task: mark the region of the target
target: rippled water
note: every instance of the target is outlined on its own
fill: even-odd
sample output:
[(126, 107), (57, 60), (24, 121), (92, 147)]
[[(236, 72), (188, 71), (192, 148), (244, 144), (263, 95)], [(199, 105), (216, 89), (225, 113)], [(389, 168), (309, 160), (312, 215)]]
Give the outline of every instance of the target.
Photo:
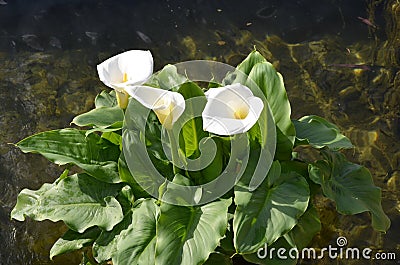
[[(400, 205), (399, 201), (400, 175), (400, 71), (399, 33), (400, 29), (400, 7), (397, 1), (332, 0), (306, 1), (249, 1), (158, 1), (154, 0), (138, 1), (46, 1), (0, 1), (0, 139), (0, 238), (2, 245), (0, 252), (0, 264), (79, 264), (79, 256), (67, 254), (49, 262), (48, 255), (51, 245), (65, 230), (64, 225), (47, 222), (22, 222), (10, 221), (9, 214), (16, 201), (17, 194), (23, 188), (37, 189), (45, 182), (52, 182), (63, 169), (49, 163), (38, 155), (25, 155), (10, 144), (36, 132), (68, 126), (73, 116), (92, 108), (94, 96), (105, 88), (98, 80), (95, 65), (108, 57), (127, 49), (150, 49), (154, 55), (156, 71), (165, 64), (192, 59), (213, 59), (235, 65), (243, 59), (255, 46), (283, 74), (288, 94), (292, 104), (292, 117), (297, 118), (307, 114), (317, 114), (337, 124), (358, 148), (345, 153), (349, 159), (366, 166), (371, 170), (376, 185), (382, 188), (384, 209), (393, 223), (387, 235), (372, 231), (369, 214), (360, 214), (352, 217), (338, 215), (329, 201), (319, 197), (316, 203), (319, 207), (323, 229), (313, 242), (314, 247), (321, 248), (333, 243), (339, 235), (347, 237), (350, 246), (368, 247), (389, 252), (396, 252), (400, 258)], [(368, 25), (359, 18), (369, 18), (372, 25)], [(317, 263), (331, 264), (329, 260)], [(302, 264), (313, 263), (305, 260)], [(380, 262), (370, 264), (386, 264)]]

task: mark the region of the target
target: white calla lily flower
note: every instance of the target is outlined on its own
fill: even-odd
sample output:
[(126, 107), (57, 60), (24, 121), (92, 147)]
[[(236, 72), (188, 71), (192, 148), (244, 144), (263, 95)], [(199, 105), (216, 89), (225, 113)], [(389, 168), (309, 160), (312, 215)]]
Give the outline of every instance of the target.
[(130, 86), (141, 85), (145, 83), (153, 73), (153, 58), (150, 51), (138, 50), (131, 50), (112, 57), (97, 65), (97, 69), (100, 80), (107, 86), (114, 89), (117, 94), (118, 103), (121, 108), (126, 108), (128, 101), (128, 95), (126, 92), (126, 88)]
[(135, 86), (131, 87), (127, 87), (126, 91), (130, 96), (134, 98), (144, 106), (154, 111), (162, 125), (168, 130), (172, 129), (172, 126), (182, 114), (185, 108), (185, 99), (180, 93), (164, 90), (157, 88), (146, 86)]
[(238, 83), (216, 88), (212, 88), (206, 92), (207, 99), (207, 103), (202, 113), (203, 125), (204, 130), (215, 134), (227, 136), (246, 132), (256, 123), (264, 107), (263, 101), (258, 97), (254, 96), (251, 90), (247, 87)]

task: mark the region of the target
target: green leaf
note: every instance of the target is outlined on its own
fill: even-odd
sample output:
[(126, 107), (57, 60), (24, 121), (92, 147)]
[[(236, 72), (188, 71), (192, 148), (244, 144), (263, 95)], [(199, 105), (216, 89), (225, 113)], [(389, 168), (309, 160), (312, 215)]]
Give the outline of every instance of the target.
[(296, 131), (296, 137), (300, 144), (305, 142), (316, 148), (321, 149), (319, 148), (327, 147), (333, 150), (337, 150), (345, 148), (352, 148), (354, 147), (348, 138), (342, 134), (340, 132), (339, 128), (333, 124), (318, 116), (312, 115), (300, 118), (298, 121), (294, 120), (293, 121)]
[(71, 163), (76, 165), (84, 170), (89, 174), (98, 179), (105, 182), (114, 183), (120, 182), (117, 166), (117, 160), (120, 154), (119, 147), (101, 139), (97, 134), (91, 134), (85, 137), (85, 131), (73, 129), (63, 129), (44, 132), (26, 138), (15, 145), (25, 152), (39, 153), (51, 161), (59, 165), (63, 165)]
[(177, 70), (176, 66), (172, 65), (166, 65), (164, 68), (154, 75), (154, 79), (158, 82), (158, 84), (161, 89), (168, 90), (177, 91), (180, 85), (188, 81), (186, 77), (178, 73)]
[(297, 223), (299, 218), (305, 211), (307, 207), (309, 199), (309, 191), (308, 184), (304, 178), (294, 172), (281, 174), (281, 168), (279, 162), (275, 161), (272, 165), (267, 177), (259, 187), (250, 193), (246, 185), (239, 183), (235, 187), (235, 203), (237, 206), (234, 216), (233, 222), (234, 238), (235, 247), (239, 253), (251, 253), (257, 250), (265, 244), (271, 244), (284, 234), (293, 228)]
[(132, 222), (132, 212), (130, 209), (125, 215), (123, 220), (119, 223), (110, 231), (102, 231), (100, 235), (96, 240), (93, 245), (93, 256), (96, 260), (96, 261), (100, 263), (111, 259), (117, 252), (117, 242), (120, 235), (122, 231), (126, 230)]
[(321, 223), (319, 218), (318, 213), (314, 206), (310, 205), (306, 211), (300, 218), (297, 224), (289, 233), (285, 235), (285, 238), (289, 238), (295, 243), (295, 247), (300, 250), (301, 249), (308, 246), (308, 245), (312, 240), (315, 235), (321, 230)]
[(50, 184), (44, 184), (39, 190), (35, 191), (26, 189), (22, 190), (18, 196), (16, 205), (11, 213), (11, 217), (19, 221), (24, 221), (26, 216), (31, 218), (37, 221), (48, 220), (55, 222), (62, 220), (71, 229), (80, 233), (93, 226), (98, 226), (108, 231), (121, 221), (123, 217), (121, 206), (115, 198), (116, 195), (121, 188), (120, 184), (110, 184), (99, 181), (86, 174), (76, 174)]
[(309, 165), (309, 173), (312, 180), (321, 185), (324, 195), (336, 202), (338, 212), (345, 214), (355, 214), (367, 211), (371, 212), (372, 220), (372, 225), (376, 230), (384, 232), (387, 231), (390, 225), (390, 221), (384, 212), (381, 205), (381, 190), (374, 185), (372, 177), (368, 169), (360, 165), (352, 163), (346, 160), (345, 156), (341, 153), (323, 150), (322, 153), (325, 159)]
[[(189, 157), (195, 153), (199, 153), (199, 143), (202, 138), (209, 135), (203, 131), (202, 126), (202, 121), (201, 117), (196, 117), (196, 113), (195, 109), (204, 109), (207, 100), (206, 99), (204, 93), (198, 85), (192, 82), (187, 82), (189, 83), (182, 84), (179, 89), (178, 92), (182, 94), (186, 101), (185, 110), (180, 119), (187, 120), (183, 126), (181, 131), (181, 135), (183, 139), (186, 157)], [(192, 98), (196, 98), (195, 102), (188, 100)], [(195, 106), (192, 104), (195, 103)]]
[(77, 116), (73, 119), (72, 123), (82, 127), (87, 126), (93, 126), (98, 131), (102, 131), (102, 129), (107, 129), (120, 130), (122, 127), (124, 116), (122, 109), (118, 106), (114, 106), (112, 107), (106, 107), (96, 108), (87, 112)]
[(216, 145), (216, 153), (214, 157), (214, 158), (210, 164), (199, 172), (201, 177), (201, 180), (197, 179), (196, 183), (199, 184), (204, 184), (212, 181), (218, 177), (222, 172), (224, 168), (223, 157), (224, 159), (223, 152), (223, 143), (220, 137), (211, 137), (206, 140), (207, 141), (214, 141)]
[(17, 198), (17, 202), (13, 209), (11, 213), (11, 218), (20, 221), (24, 221), (26, 216), (30, 217), (35, 218), (38, 211), (40, 200), (46, 192), (54, 188), (54, 184), (44, 183), (41, 188), (35, 191), (27, 189), (23, 189), (19, 194)]
[(254, 50), (237, 66), (237, 69), (244, 73), (244, 74), (248, 76), (250, 73), (252, 69), (256, 64), (261, 63), (267, 62), (267, 61), (258, 51)]
[[(264, 103), (264, 108), (260, 116), (257, 124), (248, 133), (250, 140), (253, 140), (253, 145), (257, 145), (255, 143), (260, 143), (260, 153), (254, 158), (258, 160), (257, 166), (254, 172), (254, 176), (250, 182), (249, 187), (253, 190), (261, 184), (269, 170), (276, 155), (276, 149), (279, 144), (279, 138), (277, 132), (279, 132), (274, 123), (274, 119), (270, 108), (268, 103), (262, 95)], [(254, 156), (254, 153), (249, 155)], [(254, 140), (258, 139), (258, 141)]]
[(122, 142), (122, 136), (120, 134), (113, 132), (104, 132), (103, 134), (102, 132), (101, 138), (105, 139), (114, 144), (118, 146), (121, 146)]
[(131, 99), (126, 110), (122, 137), (123, 141), (123, 148), (124, 158), (127, 163), (125, 169), (129, 169), (129, 174), (124, 174), (125, 180), (135, 189), (136, 182), (144, 191), (155, 196), (153, 197), (158, 197), (158, 189), (164, 182), (166, 178), (173, 176), (172, 172), (172, 168), (169, 163), (165, 164), (162, 156), (156, 157), (156, 155), (160, 150), (157, 146), (162, 146), (159, 137), (153, 137), (149, 147), (147, 145), (146, 136), (147, 130), (145, 130), (150, 110), (146, 108), (135, 100)]
[(73, 123), (79, 126), (91, 126), (94, 128), (86, 132), (87, 135), (97, 131), (104, 132), (111, 132), (116, 131), (121, 129), (123, 123), (124, 113), (117, 104), (116, 96), (115, 95), (115, 91), (111, 91), (110, 93), (103, 91), (96, 96), (95, 103), (96, 108), (80, 115), (76, 116), (71, 123)]
[(254, 50), (236, 67), (236, 70), (232, 72), (228, 72), (226, 76), (222, 81), (223, 86), (224, 85), (228, 85), (236, 83), (240, 83), (244, 85), (245, 85), (249, 75), (252, 69), (256, 64), (260, 63), (267, 62), (267, 61), (258, 51)]
[(186, 264), (200, 264), (206, 261), (208, 257), (214, 250), (225, 233), (227, 226), (227, 212), (232, 200), (229, 199), (212, 202), (202, 206), (191, 207), (171, 205), (166, 203), (161, 203), (161, 213), (157, 225), (157, 231), (156, 254), (155, 264), (167, 264), (171, 265)]
[(56, 241), (50, 250), (50, 259), (53, 259), (53, 257), (69, 252), (76, 250), (78, 250), (91, 243), (98, 237), (100, 233), (100, 229), (96, 228), (91, 228), (82, 233), (79, 233), (72, 230), (68, 230), (63, 236)]
[(130, 172), (123, 153), (122, 152), (118, 161), (118, 167), (120, 176), (122, 181), (128, 183), (132, 189), (135, 196), (135, 197), (140, 198), (144, 198), (149, 197), (149, 194), (145, 192), (141, 186), (137, 183), (135, 179)]
[(290, 118), (291, 110), (290, 103), (288, 99), (281, 74), (275, 70), (271, 63), (267, 62), (262, 62), (254, 65), (249, 74), (245, 85), (246, 85), (255, 91), (258, 87), (263, 92), (268, 102), (277, 127), (277, 149), (275, 154), (277, 159), (282, 160), (286, 160), (291, 158), (291, 154), (295, 138), (295, 129)]
[(116, 97), (115, 92), (113, 89), (110, 93), (105, 92), (107, 91), (103, 91), (95, 97), (95, 106), (96, 108), (107, 107), (113, 107), (118, 105)]
[(154, 264), (156, 237), (156, 224), (159, 213), (158, 207), (153, 199), (146, 199), (137, 208), (132, 209), (132, 223), (126, 230), (122, 231), (117, 240), (117, 248), (116, 252), (113, 256), (113, 264), (116, 265), (137, 264), (141, 265)]

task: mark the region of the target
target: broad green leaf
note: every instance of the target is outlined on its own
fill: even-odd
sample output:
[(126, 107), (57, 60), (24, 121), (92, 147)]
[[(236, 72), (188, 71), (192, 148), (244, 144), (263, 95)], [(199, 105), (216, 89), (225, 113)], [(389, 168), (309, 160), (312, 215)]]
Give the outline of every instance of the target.
[[(182, 94), (186, 101), (185, 111), (180, 118), (188, 121), (182, 126), (181, 135), (183, 139), (186, 157), (189, 157), (195, 153), (198, 155), (199, 149), (199, 141), (204, 137), (209, 135), (203, 131), (202, 126), (202, 122), (201, 117), (196, 117), (196, 110), (200, 109), (203, 110), (206, 104), (206, 99), (204, 93), (198, 85), (192, 82), (187, 82), (189, 83), (182, 84), (179, 89), (178, 92)], [(192, 98), (196, 98), (195, 102), (188, 100)]]
[(182, 75), (177, 72), (177, 68), (173, 65), (166, 65), (164, 68), (154, 75), (154, 79), (158, 82), (158, 84), (161, 89), (168, 90), (177, 91), (180, 85), (188, 81), (186, 77)]
[(161, 203), (161, 211), (157, 226), (157, 231), (156, 254), (155, 264), (160, 265), (200, 264), (206, 261), (209, 256), (214, 250), (225, 233), (227, 226), (227, 212), (232, 200), (229, 199), (225, 200), (221, 200), (209, 203), (202, 206), (191, 207), (172, 205), (165, 203)]
[(223, 85), (228, 85), (236, 83), (240, 83), (244, 85), (245, 85), (249, 75), (252, 69), (256, 64), (260, 63), (267, 62), (267, 61), (258, 51), (254, 50), (236, 67), (236, 70), (228, 73), (222, 82)]
[(85, 136), (85, 131), (73, 129), (62, 129), (39, 133), (24, 139), (16, 144), (23, 152), (39, 153), (51, 161), (59, 165), (74, 164), (78, 166), (94, 177), (104, 182), (115, 183), (120, 182), (117, 165), (117, 160), (120, 154), (119, 147), (101, 139), (98, 135), (92, 134)]
[(310, 192), (310, 197), (314, 197), (316, 194), (320, 194), (321, 193), (321, 189), (320, 185), (317, 184), (312, 181), (309, 174), (308, 169), (309, 164), (304, 162), (300, 160), (293, 160), (289, 161), (282, 161), (281, 164), (281, 168), (283, 173), (286, 173), (295, 172), (300, 175), (304, 177), (307, 181), (309, 186)]
[(301, 117), (298, 121), (294, 120), (293, 121), (296, 131), (296, 137), (300, 144), (304, 142), (311, 145), (315, 148), (320, 148), (327, 147), (333, 150), (338, 150), (344, 148), (353, 148), (353, 146), (348, 138), (342, 134), (340, 132), (338, 127), (322, 118), (314, 115)]
[[(236, 249), (235, 249), (233, 240), (234, 236), (232, 229), (232, 224), (231, 220), (229, 220), (228, 225), (224, 238), (220, 241), (220, 245), (219, 246), (222, 250), (222, 252), (230, 256), (233, 256), (235, 253), (236, 255)], [(228, 219), (233, 219), (233, 214), (228, 214)]]
[(205, 265), (232, 265), (233, 263), (232, 259), (228, 256), (224, 254), (218, 252), (214, 252), (213, 254), (212, 252), (208, 259), (204, 264)]
[[(280, 238), (270, 246), (264, 245), (261, 250), (257, 250), (255, 253), (243, 255), (245, 259), (256, 264), (279, 265), (287, 265), (296, 264), (297, 253), (295, 249), (298, 251), (300, 258), (302, 249), (310, 243), (312, 239), (320, 230), (321, 226), (316, 209), (311, 205), (304, 214), (300, 218), (298, 223), (291, 231)], [(279, 248), (284, 248), (286, 252), (282, 253), (282, 258), (279, 258), (277, 254)], [(259, 256), (256, 255), (258, 251)], [(305, 251), (306, 255), (309, 253)]]
[(300, 216), (304, 213), (307, 208), (309, 197), (309, 189), (306, 180), (295, 172), (288, 173), (281, 173), (281, 168), (279, 162), (275, 161), (272, 165), (267, 177), (257, 189), (252, 192), (249, 191), (246, 185), (239, 183), (235, 187), (235, 203), (237, 206), (233, 219), (234, 243), (238, 253), (251, 253), (256, 251), (265, 244), (271, 244), (294, 227), (297, 223)]
[(128, 170), (130, 174), (124, 174), (124, 180), (131, 184), (134, 188), (136, 182), (144, 191), (155, 196), (153, 197), (158, 197), (158, 188), (164, 183), (165, 179), (173, 176), (172, 169), (169, 163), (167, 164), (161, 159), (162, 155), (156, 157), (157, 152), (161, 150), (155, 146), (162, 146), (157, 137), (152, 138), (152, 143), (147, 143), (146, 134), (147, 133), (146, 126), (150, 112), (150, 110), (146, 108), (135, 100), (131, 99), (126, 110), (123, 132), (122, 136), (124, 159), (126, 163), (124, 168)]
[(300, 250), (305, 247), (311, 242), (313, 238), (321, 229), (321, 223), (319, 218), (318, 213), (314, 206), (310, 205), (304, 214), (300, 217), (299, 221), (295, 227), (287, 234), (285, 236), (288, 242), (292, 242), (295, 244), (291, 247), (296, 247)]
[(118, 146), (121, 146), (122, 142), (122, 136), (120, 134), (113, 132), (105, 132), (103, 133), (102, 133), (101, 137)]
[(124, 115), (122, 110), (117, 106), (117, 101), (114, 90), (109, 93), (103, 91), (96, 96), (95, 103), (96, 108), (80, 115), (76, 116), (71, 123), (73, 123), (79, 126), (91, 126), (94, 128), (87, 131), (86, 134), (87, 135), (97, 131), (106, 132), (111, 132), (116, 131), (121, 129), (123, 123), (123, 119)]
[(143, 190), (143, 188), (137, 183), (135, 179), (130, 172), (123, 153), (122, 151), (120, 157), (118, 161), (118, 166), (119, 174), (120, 176), (122, 181), (128, 183), (132, 189), (135, 196), (135, 197), (140, 198), (144, 198), (149, 197), (149, 194)]
[(95, 106), (96, 108), (107, 107), (113, 107), (118, 105), (116, 97), (115, 92), (113, 89), (110, 93), (103, 91), (95, 97)]
[(87, 112), (77, 116), (73, 119), (72, 123), (82, 127), (87, 126), (93, 126), (96, 130), (100, 131), (103, 129), (111, 129), (118, 130), (122, 128), (123, 118), (124, 120), (124, 114), (122, 110), (119, 106), (114, 106), (112, 107), (106, 107), (96, 108)]
[(126, 230), (132, 222), (132, 211), (128, 211), (125, 215), (122, 221), (115, 226), (111, 231), (107, 231), (103, 230), (100, 235), (95, 241), (92, 248), (93, 250), (93, 256), (96, 260), (96, 261), (100, 263), (111, 259), (117, 252), (117, 242), (120, 235), (122, 231)]
[(275, 154), (277, 159), (285, 160), (290, 159), (295, 137), (295, 130), (290, 118), (291, 112), (290, 103), (288, 99), (281, 74), (275, 70), (271, 63), (267, 62), (263, 62), (254, 65), (249, 74), (246, 83), (247, 86), (254, 90), (258, 88), (263, 92), (268, 102), (277, 127), (277, 149)]
[(255, 264), (266, 265), (293, 265), (297, 264), (297, 253), (287, 241), (284, 237), (280, 237), (277, 241), (270, 245), (265, 244), (261, 247), (255, 252), (250, 254), (243, 254), (244, 259), (250, 262)]
[(26, 216), (31, 218), (37, 221), (48, 220), (55, 222), (62, 220), (71, 229), (80, 233), (93, 226), (98, 226), (108, 231), (123, 219), (122, 209), (115, 197), (121, 188), (121, 184), (110, 184), (101, 182), (86, 174), (76, 174), (50, 184), (44, 184), (39, 190), (35, 191), (26, 189), (22, 190), (18, 196), (16, 205), (11, 213), (11, 217), (19, 221), (24, 221)]
[[(253, 144), (254, 146), (256, 142), (260, 143), (260, 152), (256, 158), (258, 163), (255, 169), (254, 173), (254, 177), (250, 180), (249, 186), (252, 190), (256, 188), (261, 184), (269, 170), (271, 166), (277, 151), (276, 149), (279, 144), (279, 134), (278, 136), (279, 129), (275, 126), (274, 121), (271, 110), (267, 101), (263, 97), (264, 104), (264, 108), (261, 114), (257, 124), (248, 132), (249, 138), (253, 140)], [(256, 138), (259, 141), (254, 141)]]
[(249, 75), (252, 69), (256, 64), (261, 63), (267, 62), (266, 60), (258, 51), (254, 50), (237, 66), (237, 69), (244, 73), (245, 75)]
[(68, 230), (63, 236), (56, 241), (50, 250), (50, 259), (53, 259), (53, 257), (69, 252), (76, 250), (78, 250), (91, 243), (98, 237), (100, 233), (100, 229), (96, 227), (89, 229), (82, 233), (79, 233), (72, 230)]
[(201, 179), (196, 181), (197, 184), (202, 184), (207, 183), (214, 180), (215, 179), (222, 173), (224, 165), (223, 160), (224, 159), (223, 152), (223, 144), (221, 138), (217, 137), (209, 138), (210, 142), (212, 140), (211, 139), (215, 142), (216, 146), (216, 153), (214, 158), (210, 164), (199, 172), (201, 177)]
[(158, 207), (153, 199), (146, 199), (136, 208), (132, 209), (132, 222), (126, 230), (122, 231), (120, 235), (117, 239), (117, 245), (116, 252), (113, 256), (112, 260), (114, 265), (119, 265), (136, 264), (141, 265), (154, 264), (156, 236), (156, 224), (159, 213)]
[(44, 183), (39, 189), (35, 191), (27, 189), (23, 189), (19, 194), (17, 198), (17, 202), (13, 209), (11, 213), (11, 218), (20, 221), (24, 221), (26, 216), (30, 217), (35, 218), (38, 211), (40, 200), (46, 192), (54, 188), (54, 184)]
[[(263, 99), (266, 106), (265, 98), (268, 103), (277, 127), (276, 130), (277, 139), (276, 146), (276, 153), (274, 153), (277, 159), (284, 160), (290, 159), (295, 137), (295, 132), (294, 127), (290, 119), (291, 110), (289, 100), (288, 100), (282, 77), (266, 59), (258, 52), (255, 50), (248, 55), (242, 63), (237, 66), (237, 71), (232, 73), (228, 73), (227, 77), (223, 80), (223, 84), (228, 85), (226, 84), (240, 83), (249, 87), (255, 95)], [(250, 131), (250, 136), (252, 139), (257, 138), (262, 146), (264, 146), (266, 141), (260, 137), (259, 138), (258, 126), (254, 126)], [(267, 119), (262, 117), (266, 114), (262, 114), (260, 118), (259, 124), (264, 125)]]
[(384, 212), (381, 205), (381, 190), (374, 185), (372, 177), (368, 169), (360, 165), (352, 163), (346, 160), (345, 156), (341, 153), (324, 150), (322, 152), (325, 159), (309, 165), (309, 173), (312, 180), (321, 185), (324, 195), (335, 201), (338, 212), (345, 214), (355, 214), (367, 211), (371, 212), (372, 220), (372, 225), (376, 230), (384, 232), (387, 231), (390, 225), (390, 221)]

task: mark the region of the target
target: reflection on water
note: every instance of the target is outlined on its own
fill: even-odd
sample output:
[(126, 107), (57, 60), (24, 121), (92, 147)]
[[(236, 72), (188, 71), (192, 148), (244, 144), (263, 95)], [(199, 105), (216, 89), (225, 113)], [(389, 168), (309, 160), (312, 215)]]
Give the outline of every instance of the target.
[[(104, 59), (125, 49), (151, 49), (155, 58), (155, 70), (168, 63), (191, 59), (214, 59), (234, 65), (241, 61), (254, 46), (283, 74), (292, 105), (293, 119), (308, 114), (317, 114), (337, 124), (357, 147), (345, 154), (350, 160), (363, 164), (371, 170), (376, 185), (382, 188), (384, 208), (393, 224), (386, 235), (373, 231), (368, 214), (361, 214), (352, 217), (335, 214), (333, 203), (319, 197), (316, 203), (320, 210), (323, 229), (313, 242), (314, 247), (321, 248), (334, 243), (338, 235), (346, 236), (350, 246), (369, 247), (378, 250), (397, 252), (400, 258), (400, 205), (399, 201), (400, 175), (400, 109), (400, 48), (400, 6), (397, 1), (332, 0), (312, 1), (201, 1), (92, 1), (0, 1), (0, 99), (0, 194), (0, 239), (3, 244), (0, 254), (0, 264), (79, 264), (79, 255), (66, 255), (56, 258), (54, 263), (48, 260), (50, 246), (66, 229), (60, 224), (28, 221), (21, 223), (9, 220), (9, 214), (15, 203), (18, 192), (23, 188), (38, 189), (43, 182), (52, 182), (60, 173), (62, 168), (52, 165), (38, 155), (26, 155), (7, 143), (13, 143), (33, 133), (68, 126), (73, 116), (91, 109), (95, 95), (105, 88), (98, 80), (95, 66)], [(376, 28), (363, 23), (358, 17), (367, 18)]]

